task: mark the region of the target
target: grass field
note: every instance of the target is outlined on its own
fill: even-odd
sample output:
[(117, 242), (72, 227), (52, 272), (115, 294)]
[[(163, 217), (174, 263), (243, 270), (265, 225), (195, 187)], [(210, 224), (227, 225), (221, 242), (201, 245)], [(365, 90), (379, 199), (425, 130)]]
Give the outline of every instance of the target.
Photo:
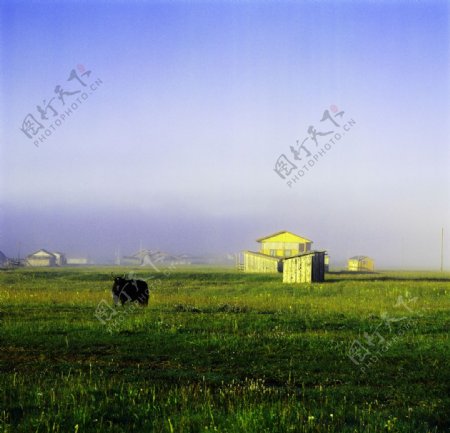
[(133, 272), (147, 281), (152, 289), (149, 308), (144, 309), (133, 305), (111, 309), (111, 269), (104, 268), (64, 269), (23, 269), (0, 271), (0, 432), (323, 432), (450, 432), (450, 273), (391, 272), (362, 275), (331, 273), (324, 284), (284, 285), (279, 275), (250, 275), (223, 269), (168, 270), (158, 273), (140, 269)]

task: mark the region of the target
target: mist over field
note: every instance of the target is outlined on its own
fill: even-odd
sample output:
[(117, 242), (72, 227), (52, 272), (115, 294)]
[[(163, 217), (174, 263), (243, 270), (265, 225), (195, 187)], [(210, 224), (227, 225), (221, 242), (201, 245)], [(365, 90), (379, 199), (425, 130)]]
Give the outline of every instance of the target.
[[(173, 254), (183, 254), (220, 259), (243, 250), (256, 250), (260, 247), (255, 240), (263, 234), (272, 234), (274, 221), (282, 227), (295, 231), (298, 226), (306, 228), (300, 232), (314, 241), (314, 249), (328, 249), (333, 266), (345, 266), (345, 260), (357, 251), (362, 252), (369, 251), (377, 260), (377, 267), (395, 267), (438, 268), (440, 261), (440, 232), (429, 227), (422, 227), (427, 239), (417, 240), (413, 231), (399, 228), (398, 232), (386, 229), (385, 225), (374, 222), (372, 227), (359, 226), (343, 219), (342, 227), (330, 217), (316, 221), (284, 215), (265, 221), (255, 216), (244, 218), (234, 215), (199, 215), (193, 212), (178, 212), (174, 209), (161, 213), (140, 209), (134, 211), (113, 206), (101, 208), (90, 207), (76, 210), (47, 208), (9, 211), (3, 222), (4, 232), (1, 239), (7, 253), (12, 257), (17, 257), (20, 248), (21, 255), (42, 248), (55, 251), (61, 250), (70, 256), (85, 256), (101, 263), (111, 263), (115, 260), (118, 249), (121, 255), (130, 255), (138, 251), (140, 247), (169, 252)], [(427, 250), (425, 256), (417, 249)], [(23, 240), (19, 245), (18, 239)]]

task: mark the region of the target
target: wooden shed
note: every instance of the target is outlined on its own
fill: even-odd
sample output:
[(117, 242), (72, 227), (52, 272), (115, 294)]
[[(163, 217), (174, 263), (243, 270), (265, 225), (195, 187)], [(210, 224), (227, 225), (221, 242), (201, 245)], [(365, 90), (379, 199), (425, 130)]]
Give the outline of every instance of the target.
[(286, 258), (283, 261), (283, 283), (300, 283), (323, 282), (325, 273), (325, 251), (311, 251), (309, 252)]
[(244, 272), (250, 272), (273, 273), (282, 272), (282, 263), (280, 258), (267, 255), (260, 253), (249, 251), (243, 251), (243, 268)]
[(43, 249), (39, 250), (34, 253), (27, 256), (26, 261), (27, 266), (37, 266), (35, 267), (41, 266), (43, 267), (56, 266), (57, 262), (57, 257), (53, 254)]
[(355, 256), (348, 259), (348, 271), (359, 272), (373, 272), (374, 270), (374, 261), (372, 258), (365, 256)]

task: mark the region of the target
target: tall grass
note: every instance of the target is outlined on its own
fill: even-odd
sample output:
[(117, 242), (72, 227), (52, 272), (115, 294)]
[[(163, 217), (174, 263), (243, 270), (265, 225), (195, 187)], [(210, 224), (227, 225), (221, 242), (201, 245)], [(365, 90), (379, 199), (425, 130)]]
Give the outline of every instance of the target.
[[(111, 320), (103, 323), (96, 317), (97, 307), (103, 301), (110, 305), (111, 271), (105, 268), (67, 269), (54, 270), (21, 269), (0, 272), (0, 432), (203, 432), (210, 431), (233, 432), (439, 432), (450, 431), (450, 396), (449, 337), (450, 275), (437, 273), (328, 274), (326, 282), (320, 284), (284, 285), (278, 275), (248, 275), (220, 269), (181, 269), (160, 273), (139, 269), (132, 271), (148, 281), (152, 290), (149, 308), (127, 306), (115, 308)], [(376, 354), (357, 365), (349, 357), (349, 350), (356, 340)], [(387, 343), (381, 351), (370, 338), (377, 332)], [(115, 273), (131, 271), (122, 268)]]

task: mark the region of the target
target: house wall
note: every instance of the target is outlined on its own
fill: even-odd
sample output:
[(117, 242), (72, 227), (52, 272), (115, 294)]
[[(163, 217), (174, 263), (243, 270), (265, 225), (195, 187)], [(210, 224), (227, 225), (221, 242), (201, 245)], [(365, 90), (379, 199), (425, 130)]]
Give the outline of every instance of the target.
[(305, 256), (297, 257), (289, 259), (284, 261), (283, 270), (283, 282), (286, 283), (310, 283), (312, 280), (312, 261), (313, 255), (307, 255)]
[(244, 268), (244, 272), (250, 272), (273, 273), (278, 273), (278, 261), (276, 258), (268, 257), (264, 257), (260, 255), (249, 252), (243, 252)]
[(286, 257), (300, 254), (306, 252), (310, 251), (311, 247), (311, 242), (281, 242), (263, 241), (261, 247), (260, 252), (267, 255), (282, 257)]
[(360, 262), (360, 271), (368, 271), (372, 272), (374, 269), (374, 261), (371, 259), (365, 259), (361, 261)]
[(61, 266), (62, 266), (68, 263), (67, 262), (65, 255), (60, 253), (52, 253), (55, 255), (56, 259), (56, 265)]
[(357, 260), (348, 260), (348, 267), (347, 265), (348, 271), (359, 271), (359, 261)]
[(68, 265), (87, 265), (88, 263), (88, 259), (86, 258), (67, 258), (67, 261), (66, 261)]
[(56, 264), (56, 259), (53, 257), (42, 257), (36, 256), (38, 257), (31, 257), (27, 258), (27, 264), (28, 266), (32, 266), (39, 267), (39, 266), (44, 267), (55, 266)]
[(324, 258), (324, 268), (325, 272), (329, 272), (329, 256), (326, 254)]

